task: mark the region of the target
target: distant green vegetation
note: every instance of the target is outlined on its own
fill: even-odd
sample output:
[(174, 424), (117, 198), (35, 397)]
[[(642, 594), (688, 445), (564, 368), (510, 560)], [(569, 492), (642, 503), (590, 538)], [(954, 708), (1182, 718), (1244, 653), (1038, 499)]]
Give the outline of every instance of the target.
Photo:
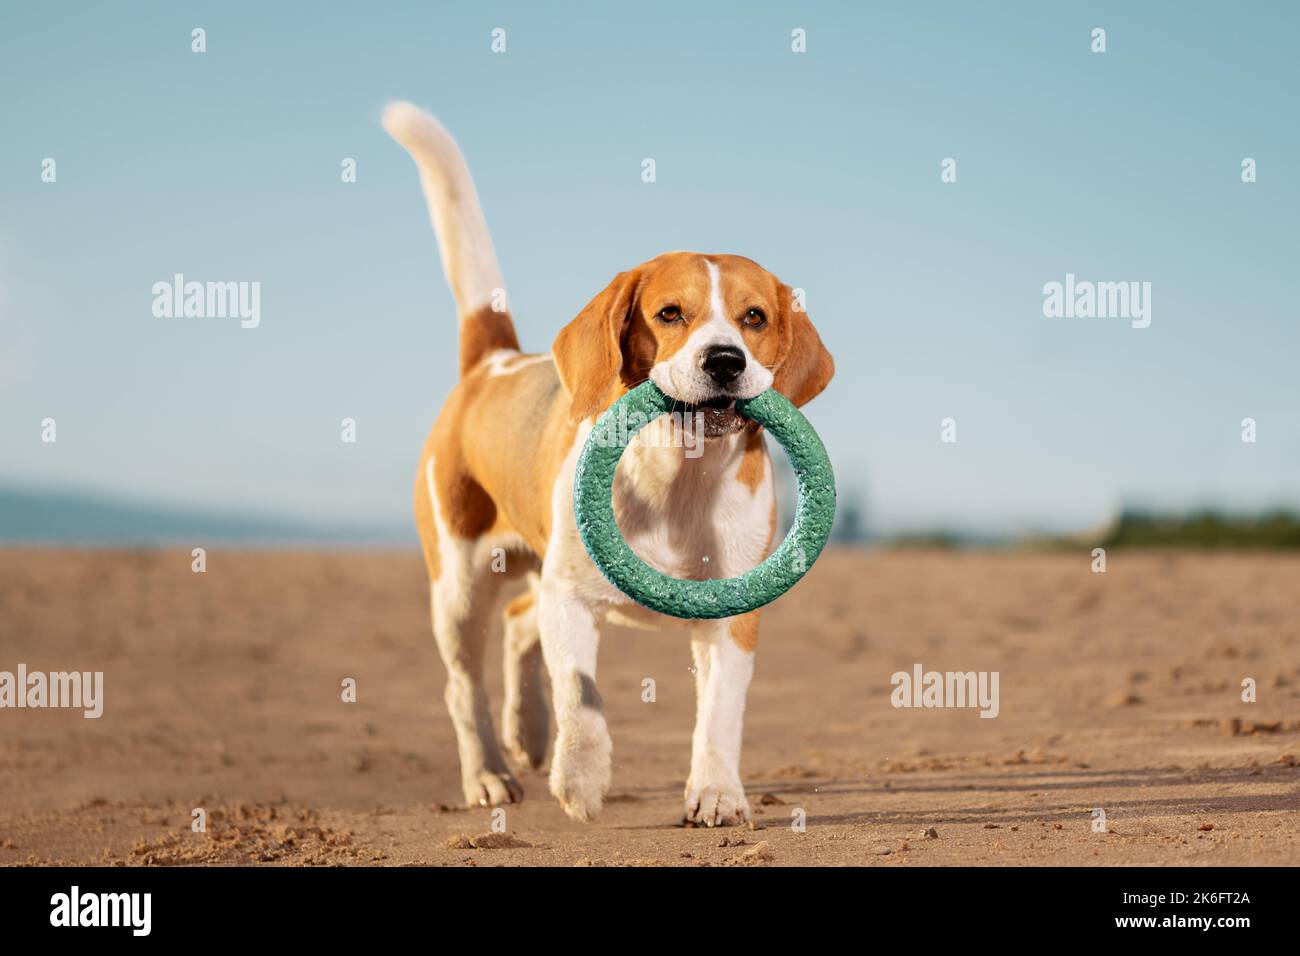
[(1126, 509), (1117, 522), (1105, 531), (1096, 543), (1103, 547), (1131, 547), (1154, 546), (1160, 547), (1253, 548), (1273, 549), (1300, 548), (1300, 515), (1281, 510), (1253, 516), (1232, 515), (1212, 510), (1204, 510), (1182, 515), (1169, 515)]

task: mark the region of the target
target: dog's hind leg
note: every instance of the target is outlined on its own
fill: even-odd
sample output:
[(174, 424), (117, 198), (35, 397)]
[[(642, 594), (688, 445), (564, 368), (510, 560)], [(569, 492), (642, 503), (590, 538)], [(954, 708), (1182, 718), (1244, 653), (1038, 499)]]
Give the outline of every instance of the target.
[(462, 537), (447, 525), (434, 485), (431, 455), (425, 461), (424, 489), (417, 486), (416, 511), (431, 581), (431, 614), (435, 639), (448, 676), (444, 698), (456, 733), (465, 801), (471, 805), (485, 806), (516, 802), (522, 798), (522, 789), (509, 771), (495, 733), (484, 679), (484, 659), (488, 633), (502, 576), (492, 572), (492, 552), (485, 537)]
[(515, 802), (522, 798), (522, 789), (509, 771), (497, 741), (483, 677), (487, 635), (498, 592), (498, 580), (472, 542), (440, 542), (441, 572), (432, 587), (431, 603), (434, 635), (448, 675), (444, 698), (456, 732), (464, 793), (467, 803), (484, 806)]
[(508, 755), (522, 765), (536, 769), (543, 763), (548, 742), (549, 718), (543, 683), (543, 661), (536, 605), (538, 581), (535, 573), (529, 573), (529, 589), (510, 602), (504, 610), (504, 679), (505, 695), (502, 718), (502, 739)]

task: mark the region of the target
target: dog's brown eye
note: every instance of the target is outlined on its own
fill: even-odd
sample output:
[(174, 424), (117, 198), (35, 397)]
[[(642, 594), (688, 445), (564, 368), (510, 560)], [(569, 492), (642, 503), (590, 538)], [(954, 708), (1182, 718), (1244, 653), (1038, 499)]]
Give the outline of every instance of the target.
[(767, 320), (765, 315), (760, 309), (754, 308), (750, 308), (746, 313), (742, 320), (744, 325), (752, 329), (762, 329), (766, 324)]
[(667, 306), (659, 311), (656, 317), (663, 322), (670, 323), (680, 320), (682, 316), (680, 310), (677, 306)]

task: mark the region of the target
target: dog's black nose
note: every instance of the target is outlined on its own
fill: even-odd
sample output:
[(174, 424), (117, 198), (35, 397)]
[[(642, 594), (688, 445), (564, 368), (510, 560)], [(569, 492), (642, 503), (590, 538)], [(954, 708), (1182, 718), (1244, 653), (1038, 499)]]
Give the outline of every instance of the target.
[(718, 384), (724, 386), (730, 385), (745, 370), (746, 360), (741, 350), (733, 346), (712, 346), (703, 353), (700, 363), (703, 370)]

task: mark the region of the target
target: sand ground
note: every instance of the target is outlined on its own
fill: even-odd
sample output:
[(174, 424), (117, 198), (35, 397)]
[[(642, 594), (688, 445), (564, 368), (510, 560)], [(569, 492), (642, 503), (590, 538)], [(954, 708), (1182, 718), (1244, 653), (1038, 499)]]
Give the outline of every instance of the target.
[[(614, 784), (603, 816), (588, 826), (569, 821), (548, 793), (543, 772), (523, 772), (526, 801), (505, 811), (506, 835), (494, 834), (488, 809), (462, 809), (455, 743), (440, 699), (444, 677), (427, 624), (427, 592), (419, 557), (411, 554), (208, 553), (206, 574), (192, 573), (189, 550), (149, 552), (0, 551), (0, 670), (103, 670), (106, 711), (97, 721), (67, 710), (0, 710), (0, 863), (164, 864), (727, 865), (1300, 864), (1300, 555), (1112, 552), (1107, 573), (1093, 574), (1088, 554), (833, 551), (765, 615), (746, 727), (743, 773), (757, 829), (691, 830), (679, 825), (694, 707), (689, 647), (683, 634), (608, 630), (598, 676), (614, 740)], [(974, 710), (894, 709), (889, 677), (917, 662), (930, 669), (999, 671), (1000, 716), (982, 720)], [(499, 642), (493, 641), (489, 686), (500, 701)], [(344, 677), (357, 679), (357, 702), (340, 699)], [(1258, 702), (1241, 701), (1243, 678), (1257, 681)], [(205, 809), (207, 832), (191, 831), (192, 809)], [(1093, 832), (1093, 809), (1105, 809), (1108, 833)], [(656, 701), (641, 700), (645, 676), (656, 681)], [(804, 833), (790, 828), (797, 810), (807, 815)]]

